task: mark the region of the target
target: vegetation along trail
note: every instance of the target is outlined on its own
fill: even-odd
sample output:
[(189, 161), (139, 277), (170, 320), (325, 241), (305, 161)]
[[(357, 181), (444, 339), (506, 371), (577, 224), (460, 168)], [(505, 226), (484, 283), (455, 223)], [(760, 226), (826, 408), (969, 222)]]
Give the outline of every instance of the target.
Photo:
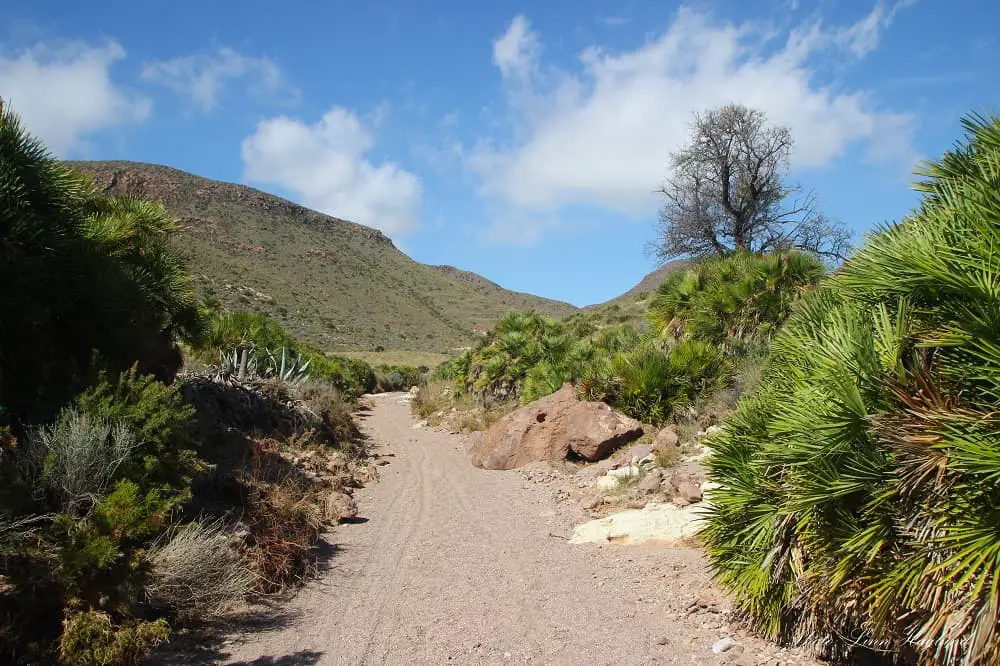
[[(368, 519), (339, 527), (336, 536), (337, 549), (325, 574), (302, 590), (291, 602), (294, 620), (277, 629), (250, 632), (231, 638), (227, 663), (362, 664), (464, 663), (617, 664), (813, 663), (807, 659), (745, 635), (727, 623), (725, 602), (712, 588), (698, 549), (657, 546), (576, 546), (566, 541), (573, 523), (584, 519), (578, 508), (558, 505), (546, 486), (530, 484), (518, 473), (487, 471), (471, 467), (466, 451), (468, 439), (439, 429), (415, 429), (407, 402), (399, 393), (372, 397), (373, 410), (364, 414), (364, 429), (391, 463), (382, 468), (382, 479), (357, 493), (362, 517)], [(712, 644), (731, 636), (738, 647), (717, 655)]]

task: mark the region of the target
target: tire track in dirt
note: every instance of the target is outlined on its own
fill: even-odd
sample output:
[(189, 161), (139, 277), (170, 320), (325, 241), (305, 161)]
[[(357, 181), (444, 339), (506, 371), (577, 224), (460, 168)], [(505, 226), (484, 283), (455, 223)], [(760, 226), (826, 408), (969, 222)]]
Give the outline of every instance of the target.
[[(431, 494), (427, 466), (428, 457), (422, 448), (416, 447), (417, 455), (411, 458), (410, 477), (413, 481), (406, 487), (412, 492), (400, 491), (389, 509), (391, 512), (397, 500), (408, 494), (417, 496), (418, 500), (414, 514), (403, 520), (404, 526), (401, 531), (397, 552), (391, 559), (391, 571), (375, 605), (370, 622), (371, 627), (359, 663), (367, 663), (375, 646), (375, 640), (386, 620), (386, 606), (390, 592), (398, 589), (400, 577), (403, 570), (401, 565), (407, 553), (413, 546), (412, 534), (423, 526), (426, 516), (426, 507), (430, 504)], [(396, 427), (389, 433), (377, 433), (382, 437), (388, 436), (395, 441), (400, 441), (408, 434)], [(388, 654), (384, 649), (378, 663), (385, 663)], [(411, 490), (415, 484), (418, 490)], [(400, 520), (393, 520), (394, 524)]]
[[(563, 529), (568, 516), (577, 517), (580, 509), (558, 504), (549, 488), (527, 483), (517, 472), (490, 472), (471, 467), (466, 450), (467, 438), (432, 429), (414, 429), (408, 406), (399, 394), (376, 396), (363, 424), (381, 454), (391, 453), (390, 464), (381, 468), (380, 480), (356, 492), (361, 513), (369, 522), (339, 526), (330, 539), (339, 546), (322, 578), (307, 585), (287, 605), (297, 619), (287, 627), (234, 635), (225, 664), (245, 666), (267, 664), (502, 664), (523, 663), (563, 665), (733, 664), (736, 654), (713, 655), (711, 644), (734, 630), (717, 615), (691, 615), (685, 609), (711, 585), (700, 552), (688, 549), (575, 546), (551, 536), (552, 529)], [(755, 664), (778, 655), (782, 663), (814, 664), (782, 653), (774, 646), (742, 635), (743, 659)]]

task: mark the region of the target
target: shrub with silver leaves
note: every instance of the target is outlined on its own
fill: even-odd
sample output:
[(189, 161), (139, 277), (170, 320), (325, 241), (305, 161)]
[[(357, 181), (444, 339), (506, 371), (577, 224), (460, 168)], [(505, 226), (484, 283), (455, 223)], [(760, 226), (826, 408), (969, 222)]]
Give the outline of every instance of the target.
[(36, 429), (27, 437), (21, 463), (28, 477), (39, 481), (38, 486), (52, 493), (62, 510), (72, 515), (85, 515), (103, 496), (118, 469), (138, 445), (134, 435), (127, 425), (94, 418), (68, 408), (53, 425)]

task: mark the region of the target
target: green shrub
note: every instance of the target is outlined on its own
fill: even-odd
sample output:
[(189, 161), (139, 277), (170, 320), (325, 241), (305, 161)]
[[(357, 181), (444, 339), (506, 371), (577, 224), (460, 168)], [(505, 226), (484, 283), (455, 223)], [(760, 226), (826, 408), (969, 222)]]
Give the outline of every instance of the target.
[(666, 337), (702, 340), (720, 346), (729, 354), (740, 356), (763, 349), (788, 317), (794, 304), (804, 292), (818, 284), (825, 271), (821, 262), (813, 255), (796, 250), (758, 255), (742, 252), (722, 257), (703, 260), (693, 268), (671, 273), (657, 289), (647, 316), (655, 331)]
[(250, 344), (263, 348), (276, 349), (283, 347), (293, 348), (297, 347), (297, 341), (292, 334), (283, 327), (281, 323), (258, 312), (236, 311), (234, 312), (215, 312), (208, 321), (202, 342), (202, 349), (207, 352), (206, 360), (212, 361), (217, 350), (226, 350)]
[(969, 140), (921, 170), (923, 199), (918, 211), (898, 225), (879, 230), (827, 285), (809, 295), (774, 341), (773, 354), (758, 391), (740, 402), (737, 412), (714, 441), (709, 476), (722, 486), (711, 496), (713, 507), (704, 535), (715, 575), (756, 627), (772, 636), (817, 641), (841, 657), (859, 646), (930, 664), (974, 666), (1000, 663), (997, 594), (1000, 582), (1000, 320), (1000, 119), (975, 117), (964, 122)]
[(165, 640), (170, 632), (166, 623), (163, 619), (151, 622), (135, 621), (115, 626), (108, 614), (92, 611), (70, 614), (65, 621), (59, 648), (60, 663), (69, 666), (138, 666), (150, 649)]
[(141, 375), (134, 368), (111, 379), (103, 373), (95, 386), (82, 393), (76, 400), (76, 409), (93, 418), (126, 425), (132, 432), (136, 441), (135, 452), (122, 467), (119, 476), (137, 481), (144, 492), (155, 489), (164, 503), (163, 511), (171, 511), (189, 497), (190, 481), (200, 468), (188, 427), (194, 414), (193, 408), (186, 403), (179, 386), (162, 384), (150, 375)]
[[(52, 426), (29, 431), (22, 446), (4, 452), (4, 459), (13, 458), (15, 466), (3, 468), (4, 481), (22, 489), (26, 497), (19, 503), (5, 500), (0, 510), (19, 524), (31, 527), (15, 542), (11, 542), (0, 570), (7, 584), (0, 598), (0, 611), (30, 598), (29, 608), (11, 613), (14, 618), (31, 618), (30, 632), (42, 647), (58, 635), (58, 617), (64, 607), (97, 609), (125, 622), (125, 629), (111, 641), (123, 640), (134, 627), (126, 622), (141, 601), (148, 570), (141, 554), (149, 543), (168, 526), (171, 516), (190, 495), (191, 477), (201, 468), (188, 440), (187, 427), (192, 411), (182, 400), (178, 390), (132, 370), (112, 378), (101, 375), (96, 386), (80, 395)], [(12, 653), (27, 658), (30, 641), (14, 636)], [(42, 522), (33, 519), (32, 515), (49, 516)]]
[(529, 369), (525, 376), (520, 397), (521, 404), (527, 404), (558, 391), (566, 381), (570, 379), (566, 369), (558, 369), (549, 362), (543, 361)]
[(383, 364), (376, 367), (376, 382), (379, 390), (385, 392), (409, 390), (411, 387), (418, 386), (423, 382), (423, 375), (417, 367), (405, 365), (393, 365)]
[(330, 358), (341, 366), (343, 374), (347, 381), (347, 389), (354, 396), (373, 392), (377, 387), (375, 372), (371, 365), (362, 359), (335, 356)]
[(572, 381), (578, 374), (584, 358), (584, 348), (560, 323), (532, 312), (511, 312), (504, 316), (473, 351), (456, 359), (454, 363), (456, 381), (460, 389), (470, 391), (484, 404), (499, 403), (521, 399), (521, 395), (529, 374), (535, 366), (544, 365), (533, 373), (531, 397), (540, 397), (543, 387), (558, 389), (564, 381)]
[(704, 342), (692, 340), (680, 342), (669, 348), (655, 341), (648, 340), (636, 343), (631, 349), (625, 346), (617, 350), (613, 345), (605, 355), (596, 357), (586, 369), (579, 383), (580, 393), (587, 399), (604, 401), (626, 414), (646, 423), (660, 424), (669, 419), (676, 411), (688, 407), (699, 397), (717, 390), (724, 378), (726, 365), (718, 348)]
[(457, 358), (453, 358), (442, 362), (435, 367), (430, 373), (428, 379), (431, 381), (454, 381), (459, 373), (457, 365)]

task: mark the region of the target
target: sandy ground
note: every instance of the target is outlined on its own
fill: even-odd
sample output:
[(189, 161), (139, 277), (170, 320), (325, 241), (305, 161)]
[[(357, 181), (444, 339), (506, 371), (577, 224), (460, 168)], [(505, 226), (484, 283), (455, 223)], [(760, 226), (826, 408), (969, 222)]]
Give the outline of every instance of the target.
[[(285, 666), (312, 664), (616, 664), (815, 664), (812, 659), (746, 635), (728, 620), (728, 604), (711, 585), (698, 549), (657, 545), (569, 544), (573, 526), (587, 520), (582, 510), (572, 502), (558, 502), (549, 486), (532, 483), (517, 473), (478, 470), (469, 464), (466, 438), (434, 429), (415, 429), (404, 396), (392, 394), (373, 398), (374, 410), (362, 414), (363, 428), (391, 463), (381, 468), (382, 479), (356, 494), (364, 522), (342, 525), (329, 537), (332, 544), (322, 575), (296, 594), (272, 620), (258, 622), (220, 640), (204, 663)], [(713, 654), (713, 644), (728, 636), (736, 646), (722, 654)]]

